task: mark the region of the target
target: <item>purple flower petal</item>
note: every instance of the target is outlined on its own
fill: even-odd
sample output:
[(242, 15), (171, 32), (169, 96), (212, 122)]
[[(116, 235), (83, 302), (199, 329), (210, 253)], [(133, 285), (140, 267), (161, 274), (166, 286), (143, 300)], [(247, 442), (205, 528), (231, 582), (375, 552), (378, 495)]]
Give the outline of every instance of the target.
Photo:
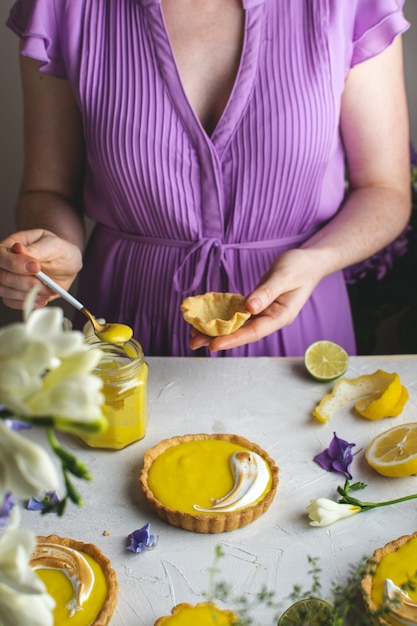
[(135, 553), (141, 553), (154, 548), (157, 544), (157, 538), (150, 533), (150, 523), (148, 523), (143, 527), (135, 531), (128, 535), (130, 541), (130, 545), (126, 548)]
[(332, 465), (333, 461), (332, 457), (328, 454), (328, 448), (321, 453), (315, 456), (313, 459), (316, 462), (324, 469), (327, 471), (331, 471), (332, 469)]
[(8, 519), (15, 504), (15, 502), (12, 493), (6, 493), (3, 501), (0, 507), (0, 526), (6, 526), (8, 522)]
[(346, 463), (346, 461), (344, 460), (335, 460), (332, 465), (333, 470), (340, 473), (345, 474), (348, 479), (352, 479), (352, 476), (349, 470), (350, 468), (350, 462)]
[(342, 439), (337, 437), (335, 432), (333, 438), (329, 444), (328, 453), (332, 459), (344, 458), (349, 455), (351, 450), (355, 445), (354, 443), (350, 443)]
[(32, 511), (41, 511), (45, 510), (46, 506), (51, 503), (58, 503), (59, 499), (55, 491), (50, 491), (45, 493), (44, 497), (40, 500), (35, 498), (30, 498), (26, 506), (26, 509)]
[(330, 443), (329, 447), (319, 454), (314, 457), (313, 460), (318, 463), (321, 467), (327, 471), (335, 471), (346, 475), (351, 480), (350, 468), (353, 458), (351, 450), (356, 444), (348, 442), (340, 438), (338, 438), (335, 432), (333, 438)]
[(32, 425), (20, 420), (14, 419), (5, 419), (4, 421), (7, 426), (12, 430), (16, 431), (30, 429), (32, 428)]

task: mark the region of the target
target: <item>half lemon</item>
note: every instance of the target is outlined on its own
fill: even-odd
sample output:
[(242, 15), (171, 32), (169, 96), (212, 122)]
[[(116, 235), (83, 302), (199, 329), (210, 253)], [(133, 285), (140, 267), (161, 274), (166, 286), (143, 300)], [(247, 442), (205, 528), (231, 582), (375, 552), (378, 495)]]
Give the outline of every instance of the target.
[(371, 441), (366, 450), (365, 457), (370, 466), (380, 474), (389, 477), (404, 477), (417, 474), (417, 423), (408, 423), (396, 426), (379, 434)]

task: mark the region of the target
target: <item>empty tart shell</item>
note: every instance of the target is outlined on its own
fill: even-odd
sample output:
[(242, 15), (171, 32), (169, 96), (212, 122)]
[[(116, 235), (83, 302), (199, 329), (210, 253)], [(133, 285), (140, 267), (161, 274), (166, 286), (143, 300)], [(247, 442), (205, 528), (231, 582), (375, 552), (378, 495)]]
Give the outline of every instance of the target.
[[(193, 434), (173, 437), (162, 441), (152, 448), (145, 452), (143, 468), (140, 475), (140, 484), (150, 506), (160, 518), (172, 525), (190, 531), (202, 533), (217, 533), (236, 530), (253, 522), (266, 512), (274, 499), (278, 484), (278, 467), (275, 462), (261, 447), (238, 435), (226, 434)], [(230, 512), (191, 513), (175, 509), (163, 503), (155, 496), (148, 483), (149, 472), (154, 461), (164, 452), (170, 448), (184, 443), (204, 440), (220, 440), (227, 441), (242, 447), (242, 449), (255, 452), (262, 457), (269, 467), (271, 478), (270, 489), (255, 503)], [(206, 470), (210, 473), (210, 466)]]
[[(183, 613), (188, 613), (188, 615), (197, 625), (198, 614), (198, 610), (211, 611), (213, 616), (213, 626), (220, 623), (226, 625), (232, 625), (237, 623), (239, 619), (235, 613), (226, 609), (220, 610), (215, 603), (204, 602), (193, 606), (187, 603), (182, 603), (177, 605), (172, 608), (170, 616), (165, 616), (160, 618), (155, 622), (154, 626), (169, 626), (175, 616), (180, 615)], [(196, 614), (194, 618), (193, 614), (194, 610)]]
[[(47, 536), (37, 536), (37, 544), (31, 557), (31, 567), (52, 567), (55, 569), (61, 569), (59, 557), (59, 547), (63, 546), (88, 555), (98, 564), (103, 573), (107, 589), (107, 595), (93, 622), (88, 621), (88, 626), (107, 626), (109, 625), (117, 603), (118, 597), (118, 584), (115, 571), (111, 567), (110, 561), (95, 544), (87, 544), (69, 538), (65, 538), (54, 535)], [(52, 544), (57, 546), (58, 551), (55, 555), (53, 552), (46, 556), (42, 549), (46, 544)], [(62, 562), (62, 570), (67, 570), (70, 576), (70, 567), (64, 559)]]
[[(399, 621), (395, 619), (396, 615), (401, 619), (413, 624), (417, 624), (417, 607), (413, 606), (410, 610), (407, 606), (393, 605), (390, 610), (390, 613), (385, 616), (372, 616), (380, 607), (375, 602), (372, 597), (374, 586), (375, 578), (378, 567), (385, 556), (396, 552), (412, 540), (417, 538), (417, 532), (410, 535), (405, 535), (388, 543), (383, 547), (375, 550), (372, 557), (368, 562), (366, 571), (361, 581), (361, 590), (365, 605), (370, 614), (375, 625), (391, 626), (394, 624), (399, 624)], [(415, 558), (416, 566), (411, 568), (412, 570), (411, 576), (415, 576), (417, 568), (417, 545)], [(416, 583), (414, 577), (411, 582)], [(412, 604), (417, 603), (413, 599)]]
[(227, 335), (235, 331), (243, 325), (249, 318), (251, 314), (246, 310), (244, 295), (229, 293), (209, 292), (201, 295), (191, 296), (184, 299), (180, 307), (185, 321), (204, 334), (215, 337), (216, 336)]

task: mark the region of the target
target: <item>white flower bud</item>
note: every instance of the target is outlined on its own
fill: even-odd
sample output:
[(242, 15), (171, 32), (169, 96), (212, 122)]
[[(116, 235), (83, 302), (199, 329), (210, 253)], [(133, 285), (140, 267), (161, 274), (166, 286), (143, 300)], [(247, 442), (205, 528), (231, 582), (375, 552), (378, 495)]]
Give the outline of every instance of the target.
[(12, 624), (16, 626), (53, 626), (54, 621), (52, 612), (55, 605), (53, 598), (47, 594), (46, 587), (30, 566), (30, 558), (36, 544), (36, 537), (31, 531), (15, 529), (7, 529), (0, 539), (0, 622), (4, 624)]
[(361, 511), (361, 507), (355, 505), (340, 503), (324, 498), (320, 498), (316, 500), (312, 500), (307, 508), (308, 513), (311, 520), (310, 523), (311, 526), (321, 527), (330, 525), (339, 520), (353, 515)]
[(46, 491), (55, 491), (58, 487), (59, 482), (55, 468), (49, 455), (44, 449), (16, 432), (12, 431), (0, 419), (0, 501), (6, 492), (11, 492), (20, 498), (27, 498), (41, 495)]

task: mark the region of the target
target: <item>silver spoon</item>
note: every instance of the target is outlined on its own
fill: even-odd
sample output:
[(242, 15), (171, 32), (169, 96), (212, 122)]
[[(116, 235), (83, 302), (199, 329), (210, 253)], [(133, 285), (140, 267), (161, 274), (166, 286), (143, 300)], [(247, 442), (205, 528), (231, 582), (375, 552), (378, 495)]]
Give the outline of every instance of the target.
[(40, 270), (36, 275), (39, 280), (49, 287), (63, 298), (67, 302), (86, 316), (93, 326), (95, 335), (100, 339), (109, 343), (118, 344), (122, 344), (129, 340), (133, 335), (133, 331), (128, 325), (116, 323), (107, 323), (103, 324), (99, 323), (90, 311), (78, 300), (48, 276)]

